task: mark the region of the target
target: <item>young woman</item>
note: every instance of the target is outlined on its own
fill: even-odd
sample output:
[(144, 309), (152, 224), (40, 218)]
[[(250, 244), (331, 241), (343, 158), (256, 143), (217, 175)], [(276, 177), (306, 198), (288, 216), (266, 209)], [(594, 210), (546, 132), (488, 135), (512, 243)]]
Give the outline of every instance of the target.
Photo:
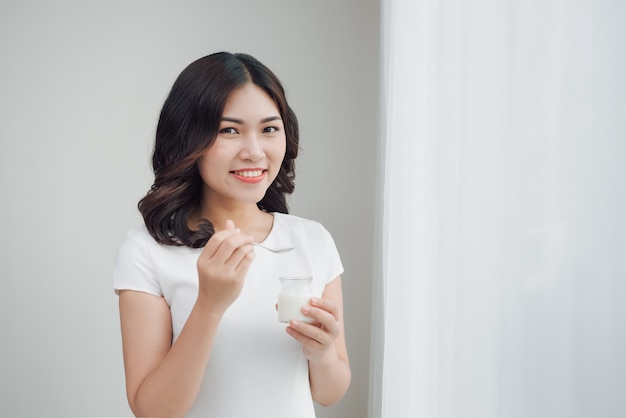
[[(349, 386), (351, 376), (344, 335), (341, 275), (343, 268), (332, 237), (319, 223), (287, 214), (286, 195), (294, 191), (294, 163), (298, 150), (298, 124), (278, 79), (269, 69), (249, 55), (222, 53), (207, 56), (190, 64), (179, 76), (163, 106), (157, 128), (153, 162), (155, 176), (154, 185), (138, 205), (146, 223), (130, 231), (117, 254), (113, 285), (119, 294), (119, 301), (127, 393), (132, 412), (138, 416), (240, 418), (244, 417), (299, 418), (315, 417), (313, 400), (327, 406), (340, 400)], [(311, 276), (315, 296), (301, 312), (313, 322), (291, 320), (287, 325), (277, 322), (276, 303), (280, 287), (279, 276)], [(275, 253), (252, 244), (261, 242), (268, 247), (294, 247), (287, 253)]]

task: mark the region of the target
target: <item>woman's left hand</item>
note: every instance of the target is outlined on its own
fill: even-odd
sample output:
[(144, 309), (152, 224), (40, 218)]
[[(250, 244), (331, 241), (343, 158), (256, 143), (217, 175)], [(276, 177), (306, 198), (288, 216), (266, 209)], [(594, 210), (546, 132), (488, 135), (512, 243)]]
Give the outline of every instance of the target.
[(336, 351), (334, 345), (335, 341), (340, 333), (340, 323), (338, 319), (337, 305), (333, 300), (329, 299), (312, 298), (309, 305), (302, 307), (302, 314), (313, 319), (313, 323), (307, 323), (296, 320), (291, 320), (286, 330), (289, 335), (290, 335), (303, 346), (303, 352), (305, 356), (309, 361), (314, 363), (322, 361), (329, 355), (336, 356)]

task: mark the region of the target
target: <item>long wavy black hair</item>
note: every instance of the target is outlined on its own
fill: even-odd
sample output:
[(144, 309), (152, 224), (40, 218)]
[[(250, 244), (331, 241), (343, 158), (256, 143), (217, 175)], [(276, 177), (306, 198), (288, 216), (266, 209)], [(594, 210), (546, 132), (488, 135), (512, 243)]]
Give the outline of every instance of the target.
[(200, 205), (202, 182), (196, 163), (203, 151), (212, 144), (217, 135), (225, 104), (231, 92), (247, 83), (252, 83), (264, 90), (276, 103), (285, 128), (286, 140), (286, 153), (278, 174), (257, 206), (264, 211), (288, 213), (286, 195), (294, 192), (295, 160), (298, 153), (299, 131), (297, 118), (287, 102), (284, 90), (279, 80), (271, 70), (250, 55), (238, 53), (219, 52), (199, 59), (187, 66), (177, 78), (162, 108), (157, 126), (155, 144), (152, 160), (155, 180), (147, 194), (139, 201), (138, 206), (148, 230), (158, 243), (196, 248), (203, 247), (215, 231), (210, 220), (202, 219), (198, 230), (191, 230), (188, 225), (189, 216)]

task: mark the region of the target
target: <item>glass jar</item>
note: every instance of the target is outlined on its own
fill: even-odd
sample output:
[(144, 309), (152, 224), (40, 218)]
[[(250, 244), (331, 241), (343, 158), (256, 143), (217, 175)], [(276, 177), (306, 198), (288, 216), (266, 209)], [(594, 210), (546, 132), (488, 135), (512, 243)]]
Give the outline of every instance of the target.
[(281, 290), (278, 296), (278, 321), (286, 323), (293, 319), (308, 323), (313, 322), (312, 318), (303, 315), (301, 311), (302, 307), (308, 305), (310, 300), (314, 295), (311, 285), (312, 277), (280, 277), (279, 279), (282, 285)]

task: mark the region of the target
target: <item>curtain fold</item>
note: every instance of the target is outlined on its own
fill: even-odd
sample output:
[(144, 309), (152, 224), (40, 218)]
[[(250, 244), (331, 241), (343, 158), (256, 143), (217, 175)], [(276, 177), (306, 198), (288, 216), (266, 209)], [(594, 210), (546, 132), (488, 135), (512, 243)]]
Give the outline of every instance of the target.
[(626, 409), (620, 398), (626, 383), (626, 257), (626, 210), (626, 44), (626, 3), (618, 1), (542, 1), (382, 0), (382, 149), (380, 226), (379, 304), (381, 316), (374, 320), (370, 417), (411, 418), (623, 417)]

